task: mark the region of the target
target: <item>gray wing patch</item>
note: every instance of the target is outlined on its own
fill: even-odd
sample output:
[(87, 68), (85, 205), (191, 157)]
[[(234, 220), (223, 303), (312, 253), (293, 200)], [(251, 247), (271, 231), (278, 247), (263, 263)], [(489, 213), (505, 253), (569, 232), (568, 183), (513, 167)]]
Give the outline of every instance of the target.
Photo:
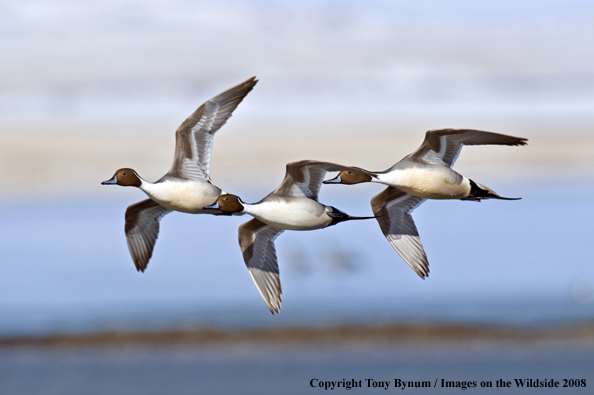
[(277, 313), (281, 310), (282, 292), (279, 270), (274, 241), (284, 231), (282, 230), (265, 224), (257, 219), (253, 219), (239, 226), (239, 242), (246, 265), (257, 288), (272, 313)]
[(148, 199), (129, 206), (126, 211), (125, 218), (125, 231), (128, 247), (133, 260), (138, 271), (144, 272), (152, 255), (154, 246), (158, 237), (160, 221), (160, 219), (171, 211), (150, 199)]
[(296, 162), (292, 162), (286, 165), (286, 172), (285, 177), (279, 187), (273, 193), (283, 196), (297, 196), (306, 197), (317, 200), (320, 188), (327, 171), (342, 171), (355, 170), (355, 168), (349, 167), (327, 162), (307, 160)]
[(423, 161), (429, 164), (435, 165), (446, 166), (447, 166), (442, 159), (442, 156), (438, 153), (432, 150), (428, 150), (422, 157)]
[(412, 211), (425, 201), (425, 199), (408, 194), (393, 187), (388, 187), (379, 194), (373, 197), (371, 201), (371, 206), (382, 231), (389, 242), (407, 264), (422, 278), (427, 277), (429, 272), (429, 264), (416, 227), (411, 215)]
[(174, 161), (168, 174), (182, 178), (207, 181), (209, 174), (214, 134), (225, 124), (241, 101), (253, 88), (258, 81), (253, 77), (240, 84), (220, 94), (209, 100), (202, 105), (180, 125), (176, 132), (176, 145)]
[(431, 130), (426, 133), (425, 139), (419, 148), (411, 156), (426, 161), (427, 163), (436, 164), (437, 158), (441, 159), (446, 166), (451, 167), (455, 162), (463, 145), (502, 145), (515, 146), (527, 144), (527, 139), (501, 134), (477, 130), (465, 129), (442, 129), (440, 130)]

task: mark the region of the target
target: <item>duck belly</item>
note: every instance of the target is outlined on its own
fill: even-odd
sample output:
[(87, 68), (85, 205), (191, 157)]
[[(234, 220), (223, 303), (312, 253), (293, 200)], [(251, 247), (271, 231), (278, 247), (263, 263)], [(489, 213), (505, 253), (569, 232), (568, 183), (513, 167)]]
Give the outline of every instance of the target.
[(313, 200), (307, 198), (299, 199), (296, 200), (264, 202), (252, 207), (249, 213), (266, 224), (280, 229), (295, 230), (311, 230), (323, 228), (327, 226), (331, 223), (331, 218), (326, 214), (324, 206)]
[(163, 206), (172, 210), (188, 213), (196, 214), (205, 212), (203, 208), (214, 203), (217, 198), (222, 192), (219, 188), (207, 182), (199, 181), (183, 180), (185, 181), (167, 181), (152, 185), (151, 189), (145, 191), (152, 199)]
[(468, 196), (471, 188), (469, 180), (449, 168), (443, 167), (426, 167), (422, 168), (412, 168), (398, 171), (396, 179), (392, 185), (403, 191), (412, 195), (428, 199), (460, 199)]

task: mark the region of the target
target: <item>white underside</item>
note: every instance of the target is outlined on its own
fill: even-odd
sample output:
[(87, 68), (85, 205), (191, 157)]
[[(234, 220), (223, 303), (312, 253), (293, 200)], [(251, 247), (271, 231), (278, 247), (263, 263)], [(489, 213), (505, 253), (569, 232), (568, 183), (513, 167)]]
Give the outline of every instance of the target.
[(177, 180), (175, 181), (166, 181), (153, 184), (145, 182), (143, 182), (140, 188), (152, 199), (163, 206), (172, 210), (190, 213), (202, 213), (204, 207), (213, 204), (221, 192), (220, 189), (207, 182), (194, 180)]
[(331, 223), (331, 218), (325, 213), (325, 206), (308, 198), (299, 198), (286, 202), (281, 200), (277, 201), (265, 202), (257, 204), (244, 206), (244, 211), (265, 223), (280, 229), (295, 230), (311, 230), (323, 228), (327, 226)]
[(416, 168), (411, 168), (403, 170), (394, 170), (388, 173), (378, 175), (379, 182), (396, 187), (401, 190), (412, 195), (428, 199), (459, 199), (467, 197), (471, 189), (469, 180), (463, 177), (461, 182), (456, 183), (457, 173), (447, 167), (435, 166), (436, 167)]

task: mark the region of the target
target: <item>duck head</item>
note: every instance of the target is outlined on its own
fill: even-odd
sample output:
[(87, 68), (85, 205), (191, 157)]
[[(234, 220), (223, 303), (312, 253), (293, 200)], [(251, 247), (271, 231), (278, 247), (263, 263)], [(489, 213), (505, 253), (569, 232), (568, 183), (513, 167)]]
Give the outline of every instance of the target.
[(100, 184), (105, 185), (112, 185), (129, 186), (140, 187), (142, 183), (141, 179), (133, 169), (127, 168), (123, 168), (116, 171), (113, 177), (109, 180), (105, 181)]
[(372, 182), (372, 177), (368, 174), (363, 172), (357, 171), (347, 170), (349, 171), (341, 171), (335, 178), (323, 181), (324, 184), (355, 184), (365, 182)]
[(216, 210), (231, 214), (240, 212), (244, 210), (243, 202), (241, 200), (238, 196), (230, 194), (224, 194), (219, 196), (215, 202), (211, 205), (207, 206), (202, 209), (207, 210)]

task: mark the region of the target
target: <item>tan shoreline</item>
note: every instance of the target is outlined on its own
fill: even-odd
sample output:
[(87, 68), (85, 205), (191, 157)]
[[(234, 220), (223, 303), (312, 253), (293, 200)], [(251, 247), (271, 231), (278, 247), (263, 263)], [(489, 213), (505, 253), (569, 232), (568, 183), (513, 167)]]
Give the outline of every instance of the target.
[(409, 345), (430, 343), (485, 342), (519, 343), (523, 345), (587, 344), (594, 345), (594, 324), (586, 324), (572, 327), (550, 328), (534, 328), (500, 327), (473, 325), (425, 325), (408, 324), (402, 325), (344, 326), (313, 328), (294, 328), (260, 329), (237, 331), (209, 330), (168, 331), (164, 332), (108, 332), (92, 334), (60, 334), (37, 337), (18, 336), (0, 338), (0, 347), (84, 347), (88, 346), (181, 345), (207, 346), (212, 345), (246, 345), (337, 344), (372, 344), (376, 343)]
[[(3, 186), (0, 192), (0, 198), (16, 198), (39, 195), (48, 196), (103, 196), (107, 188), (99, 188), (99, 183), (110, 177), (118, 167), (133, 167), (147, 180), (158, 180), (169, 168), (173, 157), (175, 125), (110, 124), (76, 125), (43, 125), (43, 127), (4, 125), (0, 134), (0, 166), (3, 176)], [(373, 170), (385, 169), (418, 147), (424, 136), (424, 125), (399, 125), (385, 124), (367, 125), (319, 126), (313, 129), (303, 125), (286, 125), (272, 122), (259, 125), (231, 122), (216, 137), (213, 153), (211, 177), (216, 184), (228, 189), (238, 183), (261, 186), (268, 190), (275, 187), (283, 176), (286, 163), (304, 159), (315, 159), (359, 166)], [(486, 125), (485, 129), (529, 138), (529, 145), (525, 147), (508, 147), (486, 146), (465, 148), (456, 164), (456, 171), (491, 185), (495, 181), (519, 182), (528, 181), (546, 181), (552, 178), (575, 179), (594, 179), (594, 134), (586, 129), (558, 130), (554, 128), (544, 132), (536, 126), (524, 127), (517, 125), (490, 128)]]

